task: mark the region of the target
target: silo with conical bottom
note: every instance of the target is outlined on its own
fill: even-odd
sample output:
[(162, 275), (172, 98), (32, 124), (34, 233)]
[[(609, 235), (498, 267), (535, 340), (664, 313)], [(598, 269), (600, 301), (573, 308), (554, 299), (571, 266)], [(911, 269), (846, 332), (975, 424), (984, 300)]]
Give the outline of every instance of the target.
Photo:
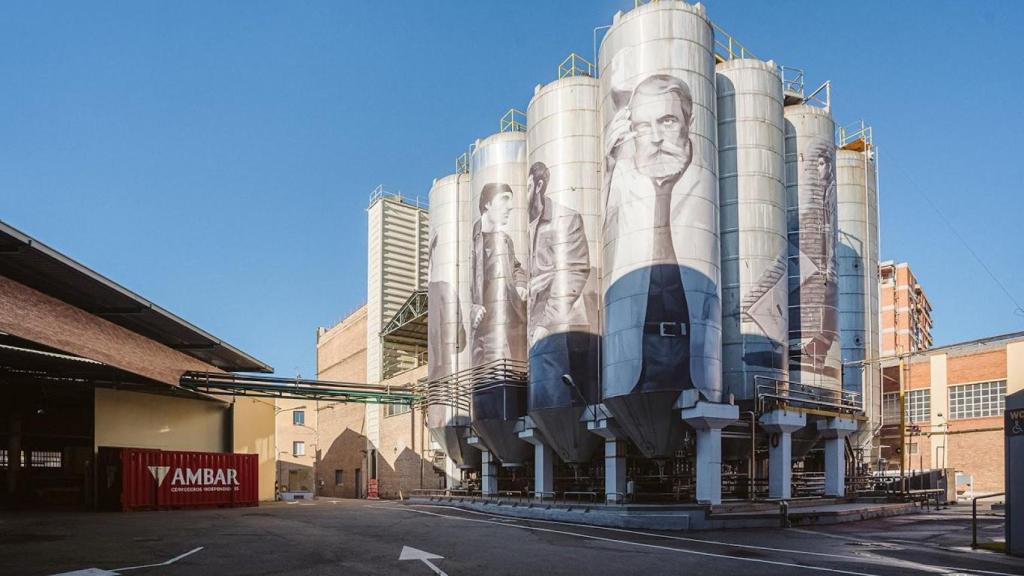
[(467, 367), (468, 334), (464, 309), (463, 296), (460, 292), (460, 277), (464, 265), (460, 260), (460, 244), (461, 230), (466, 226), (461, 213), (470, 191), (467, 178), (460, 174), (452, 174), (443, 178), (435, 180), (429, 194), (430, 210), (428, 305), (428, 356), (427, 425), (433, 438), (460, 468), (471, 467), (479, 463), (479, 451), (468, 446), (466, 440), (470, 420), (468, 402), (457, 393), (455, 374)]
[(495, 134), (477, 143), (470, 161), (472, 222), (469, 324), (471, 366), (474, 371), (474, 388), (472, 392), (472, 427), (487, 449), (506, 467), (522, 466), (530, 456), (530, 446), (517, 436), (517, 420), (527, 413), (526, 367), (527, 357), (527, 315), (528, 283), (526, 269), (529, 241), (526, 196), (526, 136), (523, 132), (511, 131)]
[(789, 251), (789, 378), (792, 383), (814, 386), (838, 391), (840, 387), (841, 369), (838, 317), (839, 297), (836, 253), (838, 236), (834, 131), (835, 127), (830, 111), (823, 107), (803, 103), (785, 107), (786, 133), (786, 175)]
[(787, 380), (788, 321), (786, 188), (785, 183), (785, 128), (782, 83), (775, 63), (751, 59), (734, 59), (717, 64), (718, 131), (723, 311), (723, 384), (725, 392), (739, 401), (755, 399), (757, 385)]
[(551, 448), (565, 463), (589, 462), (601, 440), (580, 421), (586, 406), (599, 402), (600, 313), (599, 309), (601, 209), (601, 151), (597, 80), (588, 76), (569, 76), (537, 88), (527, 111), (528, 172), (527, 176), (530, 238), (529, 274), (530, 298), (528, 309), (529, 365), (529, 414)]
[(683, 391), (695, 389), (703, 399), (718, 403), (722, 398), (720, 260), (718, 200), (718, 160), (713, 32), (704, 7), (674, 0), (645, 4), (615, 18), (601, 44), (599, 58), (604, 170), (603, 280), (604, 334), (602, 349), (602, 401), (623, 430), (645, 456), (661, 458), (673, 455), (680, 445), (684, 429), (677, 403)]
[(863, 440), (870, 436), (869, 432), (880, 424), (881, 400), (879, 354), (878, 301), (878, 202), (875, 171), (874, 151), (867, 139), (862, 138), (836, 152), (839, 241), (838, 258), (840, 317), (844, 391), (862, 396), (869, 427), (858, 436)]

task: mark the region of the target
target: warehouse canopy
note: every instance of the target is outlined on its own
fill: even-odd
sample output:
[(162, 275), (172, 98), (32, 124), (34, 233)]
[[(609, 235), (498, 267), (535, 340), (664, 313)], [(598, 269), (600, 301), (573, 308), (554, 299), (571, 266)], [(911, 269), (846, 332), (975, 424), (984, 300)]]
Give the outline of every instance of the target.
[(33, 238), (0, 221), (0, 275), (97, 316), (182, 353), (227, 371), (271, 373), (272, 367), (230, 345)]

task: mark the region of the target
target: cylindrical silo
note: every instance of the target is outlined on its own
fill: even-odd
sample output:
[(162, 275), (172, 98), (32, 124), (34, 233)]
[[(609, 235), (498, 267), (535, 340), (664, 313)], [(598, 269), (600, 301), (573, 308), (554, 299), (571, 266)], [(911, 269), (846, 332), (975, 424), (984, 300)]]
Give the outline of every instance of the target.
[(778, 70), (773, 63), (750, 59), (734, 59), (717, 64), (717, 103), (722, 261), (723, 384), (725, 392), (740, 401), (756, 398), (756, 385), (788, 380), (788, 289), (785, 166), (785, 131), (783, 90)]
[(597, 80), (587, 76), (566, 77), (536, 89), (527, 112), (528, 173), (530, 250), (529, 267), (530, 299), (528, 309), (529, 362), (529, 414), (549, 445), (567, 463), (589, 462), (601, 439), (588, 431), (580, 419), (587, 405), (599, 403), (600, 340), (599, 317), (601, 198), (601, 148)]
[(839, 238), (838, 257), (840, 308), (840, 335), (842, 347), (843, 376), (843, 390), (862, 395), (869, 422), (877, 423), (881, 397), (878, 359), (878, 206), (873, 151), (862, 138), (855, 149), (840, 149), (836, 154)]
[(471, 466), (479, 460), (479, 451), (466, 445), (466, 433), (470, 424), (468, 404), (458, 396), (454, 378), (455, 373), (470, 366), (460, 361), (468, 347), (468, 333), (459, 290), (461, 267), (459, 259), (461, 216), (460, 211), (470, 193), (465, 176), (454, 174), (434, 181), (429, 194), (430, 214), (428, 302), (428, 369), (427, 424), (434, 440), (440, 444), (448, 456), (460, 467)]
[(880, 255), (880, 212), (878, 190), (877, 150), (872, 146), (867, 153), (869, 159), (868, 190), (868, 231), (869, 235), (868, 268), (868, 295), (866, 357), (869, 361), (865, 374), (865, 409), (868, 413), (871, 424), (870, 440), (877, 441), (875, 432), (882, 424), (882, 366), (877, 360), (881, 357), (880, 310), (880, 273), (879, 269)]
[(472, 152), (471, 177), (473, 221), (471, 262), (469, 323), (472, 367), (477, 373), (472, 398), (472, 421), (474, 430), (492, 454), (506, 466), (521, 466), (531, 453), (530, 446), (518, 438), (515, 422), (527, 413), (527, 394), (525, 377), (511, 377), (513, 373), (524, 374), (527, 357), (527, 311), (528, 283), (526, 269), (529, 236), (528, 232), (526, 176), (526, 135), (521, 132), (501, 132), (480, 141)]
[(807, 104), (798, 104), (785, 107), (786, 133), (786, 172), (789, 249), (789, 360), (790, 380), (794, 383), (818, 386), (836, 390), (840, 387), (841, 369), (838, 318), (839, 293), (836, 255), (838, 235), (835, 164), (834, 123), (829, 110)]
[(695, 388), (706, 400), (722, 400), (720, 265), (715, 77), (712, 29), (702, 5), (665, 1), (641, 5), (626, 14), (619, 13), (603, 39), (599, 56), (605, 194), (602, 248), (604, 320), (602, 364), (603, 403), (637, 446), (648, 457), (671, 456), (680, 444), (683, 427), (676, 403), (682, 391)]

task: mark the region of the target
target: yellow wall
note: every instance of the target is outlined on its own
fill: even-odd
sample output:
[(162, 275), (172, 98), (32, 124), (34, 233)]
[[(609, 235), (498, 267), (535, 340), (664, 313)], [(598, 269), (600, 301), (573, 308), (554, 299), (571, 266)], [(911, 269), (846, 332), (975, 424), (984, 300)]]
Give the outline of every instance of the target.
[(1006, 350), (1007, 358), (1007, 387), (1006, 394), (1009, 395), (1019, 391), (1024, 390), (1024, 342), (1015, 342), (1008, 345)]
[[(275, 407), (272, 400), (222, 397), (223, 402), (96, 388), (95, 393), (95, 445), (207, 452), (223, 452), (227, 449), (236, 453), (251, 453), (259, 455), (259, 496), (261, 500), (272, 500), (274, 496), (275, 466)], [(231, 428), (234, 441), (232, 446), (226, 446), (228, 409), (234, 400), (234, 414)]]
[(273, 500), (275, 496), (274, 484), (275, 480), (275, 407), (272, 400), (268, 400), (238, 397), (234, 399), (233, 435), (234, 439), (233, 451), (237, 453), (259, 454), (259, 499), (264, 500)]
[(213, 452), (221, 452), (224, 448), (224, 428), (227, 404), (217, 402), (97, 388), (95, 392), (95, 446), (113, 446)]

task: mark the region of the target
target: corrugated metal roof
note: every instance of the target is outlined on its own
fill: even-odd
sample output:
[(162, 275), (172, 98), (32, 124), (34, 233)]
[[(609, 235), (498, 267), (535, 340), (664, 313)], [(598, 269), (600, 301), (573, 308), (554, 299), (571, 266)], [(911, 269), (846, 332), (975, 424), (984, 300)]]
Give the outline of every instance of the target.
[(271, 373), (273, 369), (267, 364), (247, 354), (41, 242), (0, 221), (0, 275), (86, 311), (148, 338), (226, 371)]

